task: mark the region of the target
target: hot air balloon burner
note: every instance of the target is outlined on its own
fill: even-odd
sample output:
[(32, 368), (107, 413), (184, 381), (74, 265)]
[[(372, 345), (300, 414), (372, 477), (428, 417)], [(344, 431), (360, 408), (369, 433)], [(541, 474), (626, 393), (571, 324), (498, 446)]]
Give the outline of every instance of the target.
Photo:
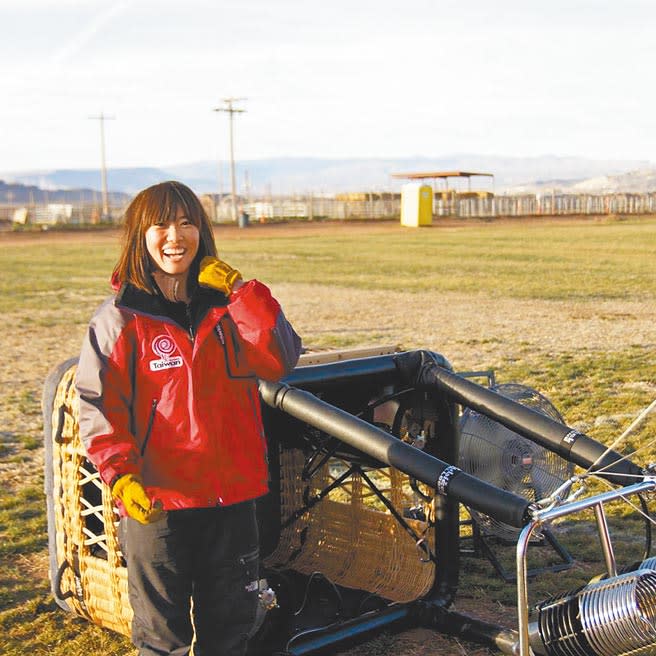
[[(604, 505), (610, 501), (652, 491), (656, 488), (656, 481), (650, 478), (635, 484), (545, 510), (535, 510), (533, 520), (522, 531), (518, 539), (516, 556), (519, 627), (519, 656), (528, 656), (532, 653), (541, 656), (602, 656), (645, 655), (655, 653), (656, 637), (656, 563), (654, 558), (647, 559), (633, 571), (618, 574), (611, 537), (607, 525)], [(594, 510), (600, 543), (606, 566), (604, 577), (574, 590), (537, 605), (537, 619), (529, 623), (527, 555), (531, 534), (542, 526), (564, 516), (578, 513), (589, 508)]]

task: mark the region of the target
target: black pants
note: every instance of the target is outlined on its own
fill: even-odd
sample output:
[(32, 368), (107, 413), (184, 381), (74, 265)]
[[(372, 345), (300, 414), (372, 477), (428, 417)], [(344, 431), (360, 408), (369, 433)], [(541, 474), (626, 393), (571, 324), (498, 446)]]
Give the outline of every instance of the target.
[(129, 597), (134, 613), (132, 628), (132, 641), (139, 649), (140, 656), (189, 655), (195, 632), (194, 656), (241, 656), (245, 653), (247, 634), (253, 625), (258, 601), (258, 538), (254, 501), (227, 507), (170, 511), (159, 521), (145, 526), (129, 518), (121, 520), (128, 571)]

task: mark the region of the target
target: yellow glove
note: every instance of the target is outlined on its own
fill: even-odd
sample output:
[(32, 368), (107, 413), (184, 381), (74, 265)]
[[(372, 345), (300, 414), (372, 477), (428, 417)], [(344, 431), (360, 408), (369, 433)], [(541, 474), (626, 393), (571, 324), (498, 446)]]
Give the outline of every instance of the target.
[(206, 255), (201, 261), (198, 279), (200, 285), (218, 290), (227, 295), (231, 293), (234, 285), (237, 281), (242, 279), (240, 272), (234, 269), (220, 259)]
[(163, 515), (163, 511), (157, 503), (153, 504), (144, 488), (140, 478), (131, 474), (122, 475), (112, 486), (112, 495), (121, 500), (127, 513), (130, 517), (143, 524), (148, 524), (157, 521)]

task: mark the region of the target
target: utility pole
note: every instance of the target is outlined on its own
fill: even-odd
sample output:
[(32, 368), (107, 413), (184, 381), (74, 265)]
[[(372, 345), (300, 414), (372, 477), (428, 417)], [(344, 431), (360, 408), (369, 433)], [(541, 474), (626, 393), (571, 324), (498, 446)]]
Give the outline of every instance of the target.
[(230, 97), (223, 99), (225, 106), (213, 109), (213, 111), (222, 112), (227, 112), (229, 115), (229, 137), (230, 155), (231, 177), (231, 193), (232, 215), (232, 221), (237, 222), (236, 187), (235, 162), (234, 155), (234, 113), (242, 113), (247, 110), (234, 107), (233, 103), (245, 100), (245, 98)]
[(104, 124), (105, 120), (113, 120), (115, 117), (106, 116), (101, 112), (99, 116), (93, 116), (88, 118), (95, 120), (98, 120), (100, 125), (101, 151), (101, 181), (102, 203), (102, 214), (101, 219), (109, 219), (109, 208), (107, 184), (107, 177), (105, 151), (105, 141)]

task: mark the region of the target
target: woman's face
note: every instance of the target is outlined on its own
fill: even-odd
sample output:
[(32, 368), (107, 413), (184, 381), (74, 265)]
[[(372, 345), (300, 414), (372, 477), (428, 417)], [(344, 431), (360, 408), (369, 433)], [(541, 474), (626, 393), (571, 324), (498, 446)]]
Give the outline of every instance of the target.
[(151, 225), (146, 231), (145, 236), (147, 250), (154, 265), (164, 273), (174, 276), (183, 275), (187, 273), (198, 251), (200, 234), (198, 229), (187, 216), (183, 207), (178, 207), (175, 219)]

